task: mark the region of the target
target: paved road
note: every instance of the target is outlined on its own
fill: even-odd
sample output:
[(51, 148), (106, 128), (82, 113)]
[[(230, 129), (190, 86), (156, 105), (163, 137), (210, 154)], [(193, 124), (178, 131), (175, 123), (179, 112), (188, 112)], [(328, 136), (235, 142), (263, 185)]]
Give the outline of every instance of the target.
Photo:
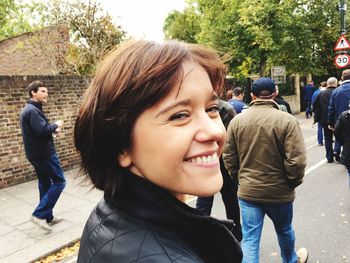
[[(307, 149), (308, 163), (304, 182), (301, 186), (297, 188), (296, 199), (294, 205), (294, 218), (293, 223), (296, 235), (296, 247), (306, 247), (309, 252), (309, 263), (338, 263), (350, 262), (350, 194), (347, 175), (343, 166), (339, 164), (328, 164), (325, 159), (325, 151), (323, 147), (317, 145), (316, 134), (316, 126), (312, 128), (312, 120), (303, 119), (303, 115), (299, 115), (298, 118), (300, 122)], [(267, 216), (265, 219), (260, 251), (260, 262), (265, 263), (274, 263), (281, 262), (279, 248), (273, 226), (270, 219)], [(220, 195), (215, 196), (213, 215), (219, 218), (225, 218), (224, 209)]]
[[(312, 119), (304, 119), (304, 115), (298, 115), (297, 117), (300, 123), (307, 149), (308, 163), (306, 170), (306, 175), (303, 184), (297, 188), (296, 199), (294, 205), (294, 219), (293, 223), (296, 234), (296, 248), (305, 247), (309, 250), (309, 263), (341, 263), (350, 262), (350, 191), (348, 185), (348, 178), (345, 170), (343, 166), (339, 164), (327, 164), (325, 157), (325, 152), (324, 147), (318, 146), (316, 138), (316, 126), (312, 126)], [(278, 243), (271, 220), (266, 216), (261, 242), (260, 257), (260, 263), (280, 263), (281, 261)], [(225, 218), (225, 211), (222, 203), (220, 193), (215, 196), (212, 215), (218, 218)], [(67, 262), (71, 263), (76, 262), (76, 257), (72, 256)], [(188, 204), (194, 206), (196, 201), (194, 200)]]
[[(316, 127), (312, 127), (312, 120), (303, 119), (303, 115), (296, 116), (300, 122), (308, 153), (308, 164), (304, 183), (297, 190), (297, 196), (294, 207), (294, 226), (296, 234), (296, 247), (306, 247), (310, 254), (309, 263), (339, 263), (350, 262), (350, 194), (346, 172), (342, 165), (326, 163), (324, 156), (324, 147), (317, 146), (316, 137)], [(83, 187), (73, 179), (76, 171), (71, 171), (67, 173), (68, 184), (56, 207), (57, 215), (67, 219), (55, 228), (50, 235), (38, 231), (28, 219), (31, 212), (37, 201), (37, 190), (36, 181), (26, 183), (0, 190), (0, 262), (28, 262), (45, 254), (51, 252), (55, 249), (79, 238), (87, 217), (92, 209), (101, 197), (102, 193), (98, 191), (89, 191), (90, 187)], [(271, 221), (266, 217), (261, 243), (261, 263), (274, 263), (281, 262), (277, 240)], [(224, 207), (219, 193), (215, 198), (212, 216), (220, 218), (225, 218)], [(62, 262), (69, 263), (76, 263), (76, 255), (67, 258)], [(194, 200), (189, 205), (194, 206)]]

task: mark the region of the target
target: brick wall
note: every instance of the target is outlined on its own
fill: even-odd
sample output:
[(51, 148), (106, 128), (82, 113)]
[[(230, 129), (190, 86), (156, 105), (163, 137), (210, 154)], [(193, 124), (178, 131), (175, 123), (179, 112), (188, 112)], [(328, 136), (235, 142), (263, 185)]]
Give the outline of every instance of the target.
[(65, 170), (77, 167), (79, 163), (79, 157), (74, 148), (73, 133), (73, 129), (76, 115), (81, 97), (91, 79), (87, 77), (67, 76), (0, 76), (0, 188), (30, 180), (35, 178), (35, 171), (25, 157), (20, 127), (19, 126), (19, 114), (29, 97), (27, 90), (27, 85), (31, 82), (38, 79), (42, 80), (46, 83), (49, 93), (48, 103), (42, 107), (50, 122), (60, 119), (64, 119), (64, 126), (62, 132), (55, 139), (56, 149), (63, 169)]
[(0, 41), (0, 75), (52, 75), (59, 74), (63, 68), (64, 58), (67, 52), (69, 44), (69, 33), (67, 25), (55, 25), (57, 26), (48, 27), (42, 30), (34, 32), (30, 32), (14, 37)]

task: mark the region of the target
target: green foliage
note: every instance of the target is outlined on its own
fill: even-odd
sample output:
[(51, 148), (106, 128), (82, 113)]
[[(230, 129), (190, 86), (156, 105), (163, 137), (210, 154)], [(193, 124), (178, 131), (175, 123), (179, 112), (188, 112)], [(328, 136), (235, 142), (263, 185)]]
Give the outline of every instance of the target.
[[(268, 75), (271, 67), (275, 65), (285, 65), (288, 73), (297, 73), (305, 74), (310, 73), (320, 75), (335, 75), (336, 70), (333, 64), (334, 53), (333, 47), (339, 35), (340, 20), (339, 13), (336, 9), (338, 0), (204, 0), (192, 0), (189, 9), (196, 14), (199, 25), (199, 30), (193, 31), (191, 36), (186, 39), (196, 39), (200, 43), (211, 46), (224, 55), (228, 56), (229, 75), (239, 79), (243, 79), (253, 74)], [(167, 24), (168, 36), (173, 37), (173, 20), (168, 17)], [(182, 32), (180, 23), (176, 27), (176, 32)], [(177, 13), (176, 17), (181, 17), (182, 13)], [(183, 30), (187, 23), (183, 23)]]
[(182, 13), (178, 11), (174, 11), (169, 14), (165, 21), (163, 28), (164, 34), (166, 39), (176, 39), (184, 41), (190, 43), (197, 43), (196, 36), (200, 31), (199, 18), (198, 14), (196, 14), (195, 9), (192, 7), (187, 9)]
[(41, 28), (45, 25), (42, 14), (46, 8), (43, 3), (31, 1), (30, 3), (19, 0), (0, 0), (0, 40), (1, 40), (17, 35), (27, 32), (33, 31)]
[(65, 23), (69, 26), (71, 43), (68, 55), (66, 58), (66, 66), (67, 73), (82, 74), (89, 74), (94, 72), (97, 64), (107, 53), (121, 42), (125, 38), (126, 32), (119, 26), (115, 25), (111, 16), (102, 9), (101, 5), (95, 1), (83, 2), (79, 2), (52, 0), (49, 8), (50, 12), (47, 18), (52, 24)]

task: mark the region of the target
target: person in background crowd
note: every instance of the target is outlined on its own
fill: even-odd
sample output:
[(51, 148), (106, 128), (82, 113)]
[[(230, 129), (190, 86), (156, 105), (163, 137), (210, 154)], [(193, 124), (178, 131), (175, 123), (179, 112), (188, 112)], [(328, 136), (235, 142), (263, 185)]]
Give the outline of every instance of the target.
[(243, 102), (244, 94), (243, 89), (239, 87), (235, 87), (232, 91), (232, 98), (227, 101), (232, 105), (232, 106), (237, 114), (241, 113), (243, 108), (247, 105)]
[(295, 252), (295, 234), (292, 226), (293, 212), (293, 202), (295, 198), (295, 188), (302, 183), (306, 165), (306, 151), (303, 137), (298, 122), (294, 116), (280, 110), (273, 100), (276, 94), (275, 83), (269, 78), (261, 78), (253, 82), (252, 89), (252, 101), (248, 109), (234, 117), (228, 126), (226, 144), (223, 154), (224, 164), (231, 176), (238, 179), (239, 186), (238, 191), (239, 202), (242, 216), (242, 226), (243, 238), (242, 243), (243, 263), (259, 263), (259, 246), (265, 214), (269, 216), (273, 222), (278, 239), (282, 260), (289, 263), (306, 262), (308, 257), (307, 249), (302, 248)]
[(334, 77), (330, 77), (327, 81), (327, 85), (326, 89), (321, 90), (318, 95), (317, 95), (313, 104), (314, 118), (314, 122), (320, 124), (323, 129), (323, 131), (325, 142), (326, 157), (328, 163), (334, 163), (333, 142), (333, 130), (328, 127), (328, 110), (331, 96), (332, 92), (336, 89), (337, 85), (337, 79)]
[[(341, 113), (348, 110), (348, 105), (350, 98), (350, 69), (347, 69), (342, 72), (342, 79), (343, 81), (341, 85), (332, 92), (329, 105), (328, 112), (328, 123), (329, 129), (334, 129), (335, 124)], [(340, 161), (341, 145), (336, 138), (334, 145), (334, 157), (338, 162)]]
[(26, 157), (35, 169), (38, 178), (39, 194), (40, 199), (39, 203), (32, 214), (31, 221), (46, 231), (52, 231), (52, 226), (62, 221), (63, 219), (53, 215), (53, 209), (63, 190), (66, 184), (63, 170), (61, 168), (54, 144), (53, 135), (58, 133), (62, 130), (63, 121), (59, 120), (50, 124), (43, 111), (42, 106), (47, 103), (48, 95), (48, 90), (45, 84), (41, 81), (37, 80), (28, 85), (28, 89), (30, 98), (25, 106), (21, 111), (20, 116), (20, 124)]
[(312, 117), (312, 106), (311, 102), (312, 96), (315, 90), (315, 88), (313, 82), (314, 81), (310, 81), (304, 88), (303, 100), (304, 100), (306, 107), (306, 117), (307, 119), (311, 117)]
[[(237, 240), (241, 242), (242, 236), (241, 226), (240, 219), (240, 213), (237, 195), (237, 191), (238, 187), (237, 183), (228, 173), (225, 167), (221, 156), (220, 158), (220, 167), (223, 178), (223, 186), (220, 190), (223, 202), (225, 206), (226, 215), (227, 219), (232, 219), (235, 225), (233, 232)], [(224, 100), (220, 100), (219, 109), (220, 107), (220, 116), (224, 124), (226, 129), (229, 123), (236, 114), (230, 104)], [(204, 215), (210, 215), (213, 203), (214, 196), (207, 197), (198, 197), (197, 199), (196, 206), (197, 210), (201, 211)]]
[[(318, 144), (319, 146), (323, 146), (323, 127), (321, 123), (319, 122), (317, 122), (317, 138)], [(320, 83), (320, 87), (313, 93), (311, 101), (311, 102), (313, 106), (316, 99), (316, 98), (320, 92), (320, 91), (325, 89), (327, 86), (327, 81), (323, 81)], [(314, 110), (313, 111), (314, 113)]]
[(233, 91), (232, 90), (228, 90), (226, 94), (226, 101), (230, 101), (228, 100), (232, 99), (233, 95)]
[(219, 114), (219, 98), (224, 82), (226, 67), (217, 54), (211, 49), (198, 45), (174, 41), (159, 43), (143, 40), (134, 40), (122, 44), (105, 58), (85, 94), (78, 113), (74, 130), (75, 145), (82, 159), (82, 169), (91, 180), (95, 187), (104, 191), (104, 196), (90, 215), (83, 232), (78, 257), (78, 262), (216, 262), (241, 262), (242, 254), (239, 244), (231, 231), (234, 226), (232, 221), (220, 220), (205, 216), (195, 209), (186, 204), (186, 195), (203, 196), (211, 196), (220, 190), (222, 186), (219, 157), (223, 150), (225, 139), (225, 129)]
[(292, 114), (292, 113), (289, 103), (286, 101), (285, 101), (283, 97), (279, 95), (279, 90), (277, 84), (276, 86), (276, 95), (274, 99), (274, 100), (278, 105), (280, 109), (280, 110), (290, 113), (288, 114)]
[(340, 163), (344, 165), (346, 167), (349, 178), (349, 190), (350, 188), (350, 100), (349, 102), (349, 110), (342, 112), (337, 121), (335, 125), (334, 132), (335, 136), (339, 142), (343, 145), (343, 150), (341, 154)]

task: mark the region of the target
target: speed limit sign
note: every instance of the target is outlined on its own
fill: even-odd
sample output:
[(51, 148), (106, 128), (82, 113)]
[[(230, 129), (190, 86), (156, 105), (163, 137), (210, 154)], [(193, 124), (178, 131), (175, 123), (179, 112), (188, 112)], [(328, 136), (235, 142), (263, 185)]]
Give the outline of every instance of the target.
[(335, 65), (339, 68), (343, 68), (349, 65), (350, 61), (350, 57), (349, 55), (345, 53), (346, 54), (339, 54), (335, 57), (334, 61)]

